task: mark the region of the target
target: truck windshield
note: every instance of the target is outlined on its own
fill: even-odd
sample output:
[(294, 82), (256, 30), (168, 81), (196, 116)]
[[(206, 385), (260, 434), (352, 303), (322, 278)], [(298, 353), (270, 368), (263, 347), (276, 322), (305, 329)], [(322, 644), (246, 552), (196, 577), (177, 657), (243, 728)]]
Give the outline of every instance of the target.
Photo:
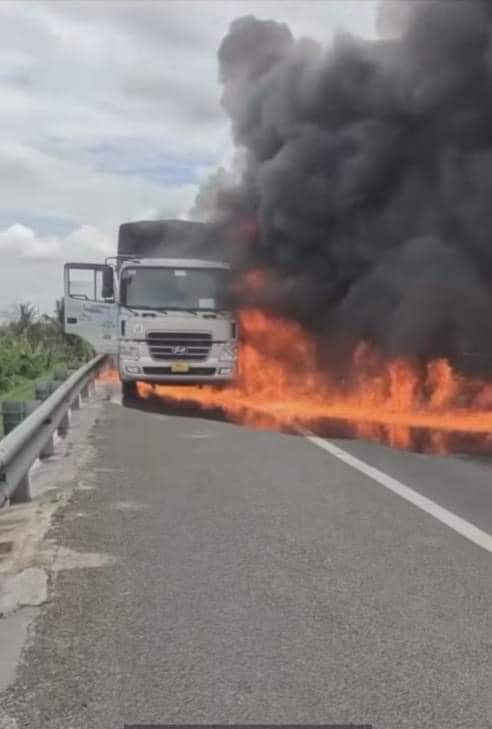
[(143, 267), (141, 268), (127, 268), (122, 272), (121, 283), (121, 303), (125, 306), (138, 309), (219, 310), (226, 308), (226, 298), (227, 271), (223, 269), (201, 269), (164, 267), (158, 268)]

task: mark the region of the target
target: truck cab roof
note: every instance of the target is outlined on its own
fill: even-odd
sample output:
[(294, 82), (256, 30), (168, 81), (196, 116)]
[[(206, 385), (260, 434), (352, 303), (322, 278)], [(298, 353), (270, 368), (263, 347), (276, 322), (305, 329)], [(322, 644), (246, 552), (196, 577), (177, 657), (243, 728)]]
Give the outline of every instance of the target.
[(124, 259), (120, 264), (122, 268), (137, 265), (147, 267), (163, 267), (187, 269), (220, 269), (227, 270), (231, 267), (224, 262), (199, 259), (181, 258), (148, 258), (130, 257)]

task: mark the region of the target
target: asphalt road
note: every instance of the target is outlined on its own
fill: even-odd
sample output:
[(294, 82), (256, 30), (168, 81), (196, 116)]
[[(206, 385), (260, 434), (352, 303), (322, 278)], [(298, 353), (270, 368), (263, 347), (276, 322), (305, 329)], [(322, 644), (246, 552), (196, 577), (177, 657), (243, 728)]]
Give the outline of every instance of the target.
[[(492, 727), (492, 555), (374, 481), (300, 437), (247, 430), (224, 423), (154, 414), (108, 402), (90, 434), (91, 458), (74, 477), (75, 495), (56, 515), (46, 540), (58, 550), (58, 568), (50, 573), (49, 600), (39, 610), (13, 684), (1, 698), (5, 726), (21, 729), (121, 729), (125, 723), (211, 723), (370, 724), (376, 728), (486, 729)], [(485, 530), (491, 530), (492, 467), (485, 461), (412, 455), (366, 444), (344, 442), (343, 447)]]

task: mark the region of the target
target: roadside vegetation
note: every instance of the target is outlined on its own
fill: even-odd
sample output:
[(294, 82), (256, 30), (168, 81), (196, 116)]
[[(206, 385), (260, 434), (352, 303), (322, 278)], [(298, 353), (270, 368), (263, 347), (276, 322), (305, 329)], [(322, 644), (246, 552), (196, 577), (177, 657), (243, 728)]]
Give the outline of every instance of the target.
[(32, 396), (34, 385), (45, 378), (55, 369), (62, 366), (76, 367), (91, 357), (92, 351), (89, 345), (79, 338), (64, 333), (63, 326), (63, 303), (60, 299), (56, 306), (56, 310), (53, 316), (41, 315), (33, 304), (21, 304), (13, 310), (7, 322), (0, 326), (0, 399), (27, 399)]

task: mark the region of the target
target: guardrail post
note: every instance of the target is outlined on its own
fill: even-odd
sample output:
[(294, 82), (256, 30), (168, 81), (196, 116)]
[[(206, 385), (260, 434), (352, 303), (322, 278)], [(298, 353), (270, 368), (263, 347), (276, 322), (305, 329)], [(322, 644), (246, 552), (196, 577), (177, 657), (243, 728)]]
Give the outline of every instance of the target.
[(80, 410), (81, 404), (80, 399), (80, 395), (77, 394), (77, 395), (74, 399), (71, 405), (71, 409), (74, 411), (76, 411)]
[(40, 453), (40, 458), (45, 458), (53, 456), (55, 452), (54, 447), (54, 438), (52, 435)]
[(69, 429), (70, 425), (70, 412), (68, 409), (67, 411), (61, 420), (59, 424), (58, 429), (59, 434), (63, 435), (67, 433)]
[(30, 480), (29, 473), (27, 473), (22, 479), (19, 483), (17, 487), (10, 497), (10, 503), (25, 503), (31, 501), (32, 499)]

